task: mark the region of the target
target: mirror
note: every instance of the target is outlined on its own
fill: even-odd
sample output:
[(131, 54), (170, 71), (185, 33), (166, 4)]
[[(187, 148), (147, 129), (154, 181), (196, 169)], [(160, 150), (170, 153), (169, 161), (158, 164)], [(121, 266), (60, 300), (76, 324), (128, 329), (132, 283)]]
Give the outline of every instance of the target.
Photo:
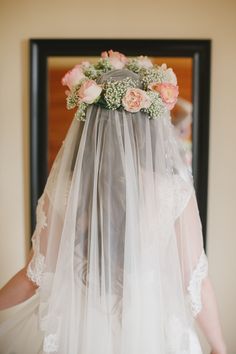
[(171, 112), (172, 120), (177, 135), (183, 142), (183, 146), (188, 160), (189, 168), (193, 174), (200, 214), (202, 222), (204, 243), (206, 247), (206, 229), (208, 158), (209, 120), (210, 76), (210, 62), (211, 40), (142, 40), (132, 39), (122, 40), (62, 39), (30, 39), (30, 60), (31, 68), (30, 83), (31, 157), (31, 233), (35, 226), (35, 210), (38, 198), (42, 192), (53, 162), (60, 147), (73, 117), (73, 112), (66, 109), (65, 94), (65, 88), (61, 84), (61, 77), (76, 64), (84, 60), (96, 62), (102, 51), (111, 49), (119, 51), (130, 57), (140, 55), (148, 55), (153, 63), (160, 65), (165, 62), (168, 67), (172, 67), (177, 77), (179, 88), (179, 97), (176, 105)]

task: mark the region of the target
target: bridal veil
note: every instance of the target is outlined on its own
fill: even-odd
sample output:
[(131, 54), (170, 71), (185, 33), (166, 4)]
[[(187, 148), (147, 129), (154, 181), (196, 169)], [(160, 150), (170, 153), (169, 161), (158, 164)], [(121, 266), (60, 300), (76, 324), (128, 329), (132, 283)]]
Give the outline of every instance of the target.
[[(130, 113), (124, 110), (108, 110), (95, 104), (88, 107), (85, 121), (73, 120), (52, 167), (44, 190), (37, 204), (37, 222), (33, 237), (33, 256), (28, 266), (28, 277), (38, 285), (39, 309), (39, 323), (43, 338), (41, 353), (81, 354), (202, 354), (198, 338), (194, 329), (194, 319), (202, 309), (201, 296), (202, 281), (207, 275), (207, 258), (204, 251), (201, 225), (192, 176), (181, 154), (169, 111), (157, 119), (150, 119), (145, 112)], [(136, 77), (134, 73), (123, 70), (115, 70), (101, 76), (101, 82), (109, 77), (114, 77), (118, 80), (127, 76)]]

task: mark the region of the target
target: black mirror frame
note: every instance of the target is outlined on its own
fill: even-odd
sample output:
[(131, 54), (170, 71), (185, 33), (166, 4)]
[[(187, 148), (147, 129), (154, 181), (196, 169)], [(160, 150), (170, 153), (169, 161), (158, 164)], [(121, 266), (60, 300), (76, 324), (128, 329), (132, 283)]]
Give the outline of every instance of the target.
[(191, 57), (193, 60), (193, 125), (192, 129), (193, 143), (193, 174), (200, 215), (202, 223), (204, 246), (206, 249), (207, 213), (208, 169), (209, 139), (210, 105), (210, 95), (211, 43), (211, 39), (29, 39), (30, 49), (30, 195), (31, 217), (31, 236), (33, 233), (36, 222), (36, 217), (35, 212), (38, 198), (43, 191), (47, 178), (48, 173), (47, 169), (48, 133), (47, 129), (48, 111), (48, 93), (47, 80), (48, 76), (47, 63), (48, 57), (58, 56), (62, 57), (71, 56), (99, 56), (102, 51), (113, 48), (113, 49), (124, 53), (128, 56), (137, 55), (141, 55), (169, 57)]

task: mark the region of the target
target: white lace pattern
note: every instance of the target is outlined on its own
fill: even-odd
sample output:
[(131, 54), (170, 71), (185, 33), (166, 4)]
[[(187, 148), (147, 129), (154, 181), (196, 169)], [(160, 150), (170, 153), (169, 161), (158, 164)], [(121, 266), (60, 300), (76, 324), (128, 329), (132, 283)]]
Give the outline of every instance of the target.
[(202, 280), (207, 276), (208, 270), (208, 261), (206, 256), (204, 250), (203, 250), (199, 258), (198, 264), (197, 265), (192, 275), (191, 279), (189, 283), (188, 290), (190, 298), (190, 302), (192, 311), (194, 317), (196, 317), (199, 312), (200, 312), (202, 308), (201, 293), (201, 288)]
[(33, 237), (33, 246), (34, 254), (27, 268), (27, 276), (35, 283), (39, 286), (40, 286), (41, 279), (44, 268), (45, 261), (45, 257), (40, 251), (39, 242), (39, 238), (41, 230), (47, 227), (47, 217), (43, 208), (44, 204), (44, 194), (39, 198), (36, 210), (36, 224), (35, 233)]
[(40, 286), (42, 274), (43, 272), (45, 260), (45, 258), (42, 254), (38, 252), (33, 258), (29, 264), (27, 270), (27, 276), (34, 282), (39, 286)]
[(57, 334), (50, 334), (46, 336), (45, 335), (43, 347), (43, 351), (46, 353), (52, 353), (57, 351), (58, 349), (58, 338)]
[(36, 228), (37, 226), (37, 232), (40, 232), (43, 228), (47, 227), (47, 218), (43, 208), (44, 202), (44, 194), (39, 198), (36, 212), (37, 216), (37, 223)]

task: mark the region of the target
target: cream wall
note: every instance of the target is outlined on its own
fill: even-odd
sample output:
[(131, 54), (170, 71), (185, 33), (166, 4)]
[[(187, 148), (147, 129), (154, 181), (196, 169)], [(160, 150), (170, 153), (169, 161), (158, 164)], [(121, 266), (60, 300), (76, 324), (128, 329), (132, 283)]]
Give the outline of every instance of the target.
[(1, 285), (24, 264), (29, 244), (29, 172), (28, 155), (29, 143), (28, 134), (29, 130), (28, 93), (28, 39), (33, 37), (90, 38), (212, 38), (212, 49), (211, 110), (210, 141), (209, 209), (208, 214), (208, 252), (210, 272), (216, 293), (225, 334), (230, 354), (236, 353), (235, 319), (236, 315), (235, 306), (236, 293), (235, 276), (236, 242), (234, 226), (235, 218), (236, 184), (236, 145), (235, 141), (236, 121), (235, 117), (236, 107), (235, 87), (236, 75), (236, 47), (235, 43), (236, 31), (236, 2), (227, 0), (204, 1), (200, 0), (158, 1), (148, 0), (140, 2), (131, 0), (115, 2), (109, 1), (47, 0), (0, 0), (0, 34), (1, 38), (0, 73), (1, 80), (0, 115), (0, 159), (1, 163), (0, 176), (0, 263), (1, 275), (0, 279)]

